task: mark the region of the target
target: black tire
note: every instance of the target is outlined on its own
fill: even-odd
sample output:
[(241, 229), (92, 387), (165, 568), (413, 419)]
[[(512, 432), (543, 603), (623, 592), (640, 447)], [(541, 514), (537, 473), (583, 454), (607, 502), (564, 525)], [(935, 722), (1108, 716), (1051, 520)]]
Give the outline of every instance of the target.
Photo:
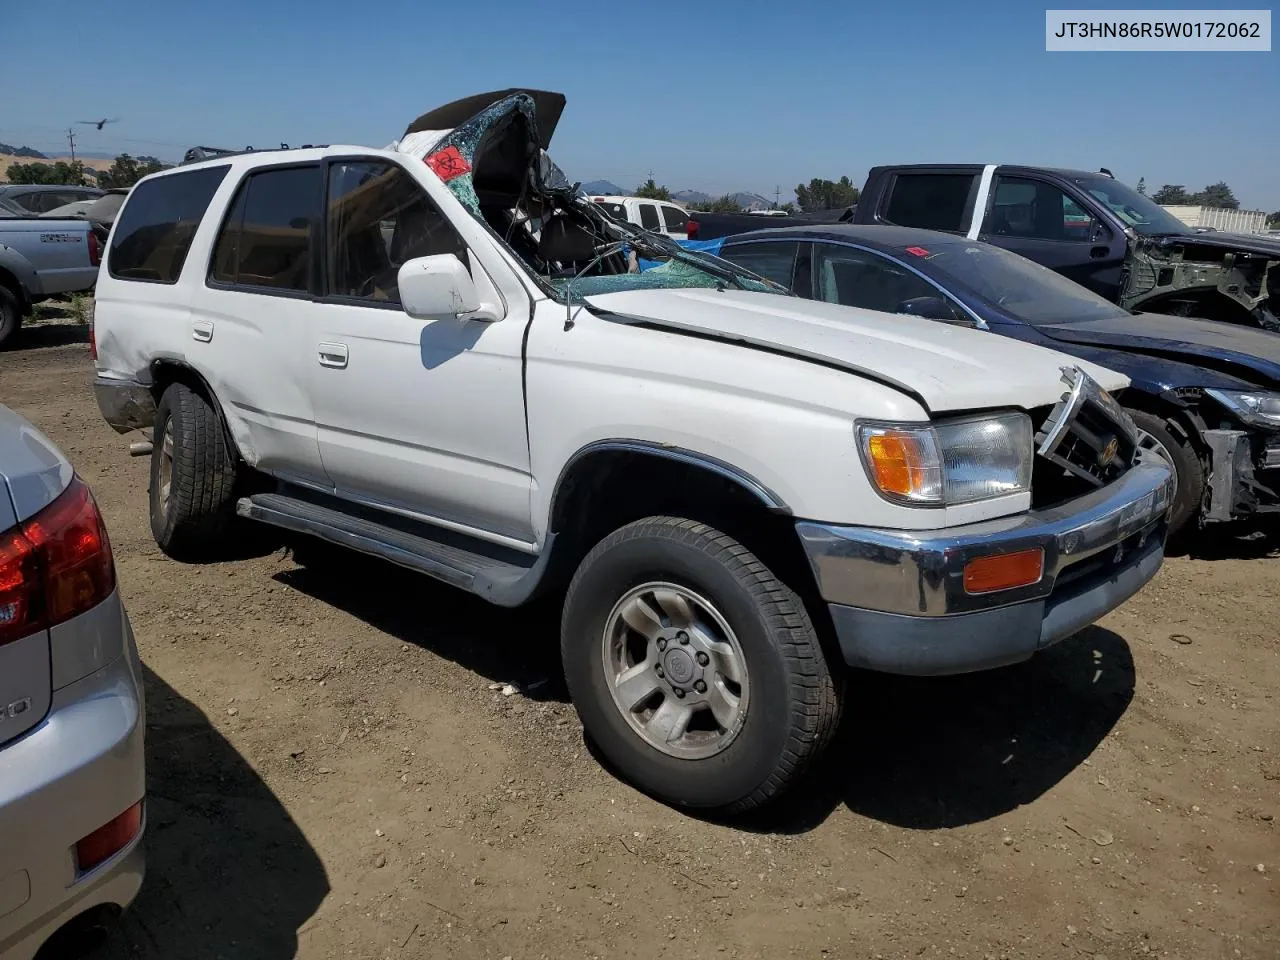
[(1165, 452), (1176, 474), (1177, 488), (1170, 514), (1169, 540), (1173, 541), (1188, 534), (1197, 528), (1192, 524), (1198, 517), (1202, 506), (1206, 480), (1203, 463), (1186, 435), (1160, 416), (1141, 410), (1129, 408), (1128, 412), (1138, 427), (1156, 441)]
[[(235, 516), (236, 462), (219, 415), (208, 399), (183, 384), (173, 384), (166, 389), (157, 408), (151, 461), (150, 516), (153, 537), (164, 552), (175, 559), (196, 562), (219, 558), (228, 552)], [(170, 426), (172, 430), (172, 454), (167, 498), (163, 496), (164, 462), (167, 458), (163, 441)]]
[[(828, 745), (838, 726), (842, 696), (801, 598), (776, 578), (754, 554), (733, 538), (700, 522), (668, 517), (652, 517), (625, 526), (604, 539), (583, 560), (568, 589), (562, 619), (561, 648), (568, 688), (588, 736), (617, 771), (642, 790), (669, 804), (736, 814), (755, 808), (784, 794)], [(713, 603), (737, 638), (750, 691), (737, 733), (719, 753), (700, 759), (688, 759), (660, 751), (635, 730), (615, 702), (605, 664), (605, 630), (616, 604), (634, 588), (657, 581), (689, 589)]]
[(4, 348), (16, 335), (22, 321), (22, 308), (20, 300), (8, 287), (0, 285), (0, 349)]

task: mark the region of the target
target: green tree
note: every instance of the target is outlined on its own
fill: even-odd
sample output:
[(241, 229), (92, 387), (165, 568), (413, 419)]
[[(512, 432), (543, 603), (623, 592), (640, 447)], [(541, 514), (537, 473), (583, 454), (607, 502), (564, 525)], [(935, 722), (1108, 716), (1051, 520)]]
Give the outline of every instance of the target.
[(81, 185), (84, 180), (84, 165), (79, 161), (70, 162), (58, 161), (52, 164), (43, 163), (11, 164), (7, 172), (7, 178), (12, 184), (62, 184)]
[(836, 182), (819, 178), (812, 178), (808, 185), (800, 184), (795, 189), (797, 200), (800, 208), (805, 211), (812, 211), (847, 207), (857, 202), (861, 192), (852, 182), (848, 176), (843, 176)]
[(1141, 195), (1145, 196), (1146, 192), (1145, 177), (1140, 177), (1136, 188), (1137, 192)]
[(789, 214), (793, 214), (797, 212), (797, 206), (792, 202), (789, 201), (782, 204), (778, 209), (782, 210)]
[(1191, 197), (1191, 202), (1205, 207), (1225, 209), (1239, 209), (1240, 204), (1227, 184), (1221, 181), (1207, 186), (1200, 192)]
[(654, 179), (650, 178), (644, 184), (637, 188), (634, 194), (636, 197), (664, 201), (671, 201), (671, 196), (667, 187), (657, 185)]
[(118, 188), (131, 187), (142, 178), (165, 168), (156, 158), (147, 156), (135, 158), (127, 154), (120, 154), (109, 169), (98, 173), (98, 184), (105, 188)]
[(1268, 216), (1267, 223), (1269, 227), (1280, 227), (1280, 210), (1272, 213)]
[(1165, 184), (1151, 197), (1157, 204), (1166, 205), (1186, 205), (1192, 203), (1192, 198), (1187, 192), (1183, 185), (1175, 185)]

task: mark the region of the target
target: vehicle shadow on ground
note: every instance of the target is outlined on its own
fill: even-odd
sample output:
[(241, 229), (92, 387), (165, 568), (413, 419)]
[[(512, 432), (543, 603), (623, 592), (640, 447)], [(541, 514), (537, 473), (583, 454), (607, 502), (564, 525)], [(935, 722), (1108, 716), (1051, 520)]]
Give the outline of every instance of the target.
[(147, 722), (147, 876), (138, 899), (97, 944), (49, 944), (37, 960), (123, 960), (129, 958), (204, 960), (243, 958), (290, 959), (297, 953), (299, 928), (315, 913), (330, 887), (319, 857), (279, 801), (241, 755), (213, 728), (206, 716), (145, 667)]
[(860, 815), (910, 829), (949, 828), (991, 819), (1037, 799), (1086, 760), (1122, 716), (1134, 696), (1135, 675), (1131, 653), (1123, 637), (1095, 625), (1018, 666), (954, 677), (912, 678), (857, 672), (850, 677), (844, 718), (835, 744), (809, 785), (793, 799), (738, 826), (769, 832), (800, 833), (816, 827), (841, 803)]
[(41, 322), (28, 319), (22, 325), (5, 349), (10, 352), (28, 349), (35, 349), (64, 346), (81, 343), (86, 345), (89, 340), (89, 329), (87, 324), (68, 322)]
[[(908, 678), (861, 672), (851, 675), (844, 719), (828, 757), (791, 798), (754, 816), (729, 820), (730, 826), (762, 832), (799, 833), (818, 827), (841, 803), (861, 815), (908, 828), (937, 829), (984, 821), (1036, 800), (1087, 759), (1128, 708), (1135, 688), (1134, 664), (1125, 639), (1095, 625), (1017, 666), (956, 677)], [(503, 610), (415, 573), (356, 554), (315, 555), (308, 552), (308, 566), (276, 574), (277, 581), (353, 615), (404, 642), (413, 643), (493, 681), (514, 683), (531, 698), (567, 700), (558, 648), (558, 616), (552, 608)]]
[(348, 551), (316, 551), (308, 546), (305, 565), (275, 575), (276, 581), (354, 616), (378, 630), (428, 650), (494, 682), (514, 684), (528, 699), (568, 701), (559, 652), (559, 611), (550, 604), (539, 603), (513, 610), (498, 608), (473, 595), (380, 560)]
[(1238, 524), (1204, 530), (1184, 546), (1183, 552), (1191, 558), (1199, 560), (1254, 559), (1273, 557), (1280, 553), (1280, 527), (1272, 523)]

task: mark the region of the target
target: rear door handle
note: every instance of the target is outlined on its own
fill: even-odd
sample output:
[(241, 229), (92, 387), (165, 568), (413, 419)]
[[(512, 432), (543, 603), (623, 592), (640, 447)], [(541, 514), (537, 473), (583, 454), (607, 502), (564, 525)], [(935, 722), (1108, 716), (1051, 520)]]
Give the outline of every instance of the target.
[(349, 354), (347, 344), (332, 342), (323, 342), (318, 345), (320, 365), (339, 369), (347, 367)]
[(192, 338), (197, 341), (206, 343), (212, 341), (214, 330), (214, 325), (212, 321), (206, 320), (195, 320), (192, 324)]

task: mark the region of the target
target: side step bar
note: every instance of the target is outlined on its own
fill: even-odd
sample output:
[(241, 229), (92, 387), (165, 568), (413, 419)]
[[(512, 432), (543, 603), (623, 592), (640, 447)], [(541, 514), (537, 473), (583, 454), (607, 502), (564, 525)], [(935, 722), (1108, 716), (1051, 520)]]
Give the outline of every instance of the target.
[(374, 512), (327, 497), (323, 504), (312, 498), (265, 492), (240, 499), (237, 504), (237, 515), (322, 539), (402, 566), (479, 595), (500, 606), (517, 606), (529, 599), (541, 580), (551, 553), (552, 536), (539, 557), (530, 557), (391, 515), (373, 516)]

